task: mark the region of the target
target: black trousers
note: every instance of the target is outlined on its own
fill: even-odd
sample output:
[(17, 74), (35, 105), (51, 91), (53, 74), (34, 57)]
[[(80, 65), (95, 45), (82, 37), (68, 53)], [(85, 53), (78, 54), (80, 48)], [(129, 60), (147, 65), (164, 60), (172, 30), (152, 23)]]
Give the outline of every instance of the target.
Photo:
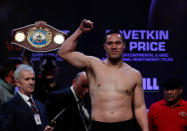
[(108, 123), (96, 121), (92, 120), (89, 128), (89, 131), (137, 131), (136, 127), (133, 120), (130, 120), (118, 122)]

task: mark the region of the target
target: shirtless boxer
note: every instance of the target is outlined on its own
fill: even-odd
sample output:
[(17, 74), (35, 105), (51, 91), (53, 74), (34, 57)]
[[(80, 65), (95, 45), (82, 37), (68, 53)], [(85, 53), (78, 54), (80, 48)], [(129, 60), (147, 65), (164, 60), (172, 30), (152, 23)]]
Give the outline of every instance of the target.
[[(87, 56), (79, 52), (74, 51), (79, 37), (84, 33), (93, 30), (93, 23), (89, 20), (84, 19), (80, 25), (77, 29), (64, 43), (60, 48), (58, 52), (60, 57), (74, 66), (80, 69), (84, 69), (86, 71), (89, 81), (89, 91), (91, 99), (92, 107), (92, 120), (91, 124), (90, 131), (118, 131), (123, 130), (133, 131), (133, 125), (132, 123), (133, 115), (133, 111), (138, 123), (143, 131), (148, 131), (148, 124), (147, 113), (144, 98), (144, 94), (142, 86), (142, 77), (140, 72), (123, 62), (122, 55), (124, 50), (126, 46), (123, 37), (120, 33), (113, 33), (106, 35), (106, 41), (104, 47), (107, 53), (108, 58), (103, 61), (95, 57), (91, 56)], [(135, 106), (132, 109), (132, 103)]]

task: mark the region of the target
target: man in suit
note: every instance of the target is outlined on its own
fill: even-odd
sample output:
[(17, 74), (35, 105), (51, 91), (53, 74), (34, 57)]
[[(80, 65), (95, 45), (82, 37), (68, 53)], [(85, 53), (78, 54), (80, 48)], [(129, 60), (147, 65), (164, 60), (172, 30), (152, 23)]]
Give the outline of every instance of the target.
[(16, 70), (14, 76), (15, 82), (19, 89), (17, 93), (13, 98), (6, 102), (1, 105), (0, 110), (0, 130), (3, 131), (26, 131), (24, 130), (31, 131), (41, 131), (51, 129), (52, 131), (52, 128), (48, 127), (46, 127), (48, 121), (47, 120), (47, 113), (45, 107), (42, 103), (38, 101), (33, 99), (32, 94), (34, 92), (35, 82), (35, 75), (34, 71), (32, 67), (28, 65), (21, 64)]
[[(77, 74), (73, 81), (73, 83), (71, 87), (52, 92), (49, 96), (49, 100), (46, 103), (48, 111), (49, 118), (51, 119), (60, 112), (63, 111), (60, 116), (56, 119), (56, 123), (54, 126), (54, 130), (57, 131), (87, 131), (90, 119), (90, 101), (88, 95), (88, 80), (86, 76), (85, 72), (81, 72)], [(80, 103), (84, 103), (82, 107), (81, 108)], [(49, 114), (52, 113), (54, 114)]]
[(35, 90), (33, 96), (37, 99), (42, 102), (45, 102), (47, 99), (49, 93), (58, 89), (59, 89), (56, 83), (56, 76), (58, 67), (57, 65), (57, 61), (55, 57), (53, 56), (42, 56), (40, 59), (40, 71), (36, 80), (36, 85)]
[(21, 62), (20, 60), (13, 60), (9, 59), (3, 63), (0, 68), (0, 105), (6, 101), (10, 99), (14, 96), (14, 89), (15, 85), (14, 78), (14, 71), (15, 71), (17, 66), (22, 63)]

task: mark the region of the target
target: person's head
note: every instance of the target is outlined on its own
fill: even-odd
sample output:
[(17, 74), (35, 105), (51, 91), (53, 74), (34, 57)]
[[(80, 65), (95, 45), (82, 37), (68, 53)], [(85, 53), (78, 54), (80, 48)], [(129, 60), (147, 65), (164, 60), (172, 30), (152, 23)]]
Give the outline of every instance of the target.
[(19, 91), (24, 94), (28, 96), (29, 96), (34, 92), (35, 82), (35, 73), (32, 67), (28, 65), (22, 64), (15, 70), (15, 72), (14, 77), (16, 85), (19, 87)]
[(3, 63), (0, 68), (0, 77), (4, 80), (9, 84), (11, 85), (15, 85), (14, 78), (14, 73), (16, 69), (22, 62), (19, 60), (13, 60), (9, 59)]
[(164, 87), (164, 97), (167, 103), (171, 105), (175, 104), (176, 103), (180, 100), (183, 90), (184, 84), (182, 80), (182, 79), (175, 78), (171, 78), (167, 80), (160, 85)]
[(49, 87), (51, 87), (51, 88), (55, 86), (56, 84), (55, 80), (57, 71), (57, 61), (55, 57), (51, 56), (44, 56), (40, 58), (40, 63), (41, 77), (44, 82), (45, 82), (44, 84)]
[(124, 50), (126, 46), (126, 43), (123, 35), (120, 31), (116, 30), (111, 31), (107, 32), (106, 37), (105, 35), (105, 40), (104, 49), (105, 49), (109, 59), (112, 60), (117, 60), (122, 58), (122, 55)]
[(55, 57), (51, 56), (44, 56), (40, 58), (40, 68), (42, 77), (46, 79), (46, 78), (50, 77), (49, 78), (53, 77), (53, 79), (56, 73), (57, 61)]
[(88, 80), (85, 72), (79, 72), (76, 76), (73, 81), (73, 87), (76, 94), (79, 99), (83, 99), (88, 93)]

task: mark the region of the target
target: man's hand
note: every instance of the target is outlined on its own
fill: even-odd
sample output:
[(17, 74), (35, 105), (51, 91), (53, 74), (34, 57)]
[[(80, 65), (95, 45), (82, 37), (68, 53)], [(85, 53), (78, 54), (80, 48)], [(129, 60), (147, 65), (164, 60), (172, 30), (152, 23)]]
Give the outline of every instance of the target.
[(45, 23), (46, 24), (48, 23), (44, 21), (37, 21), (34, 23), (36, 27), (44, 27)]
[(94, 23), (89, 20), (85, 19), (83, 21), (82, 19), (81, 25), (80, 23), (79, 29), (84, 32), (87, 32), (93, 30), (93, 25)]
[(45, 131), (53, 131), (54, 129), (55, 128), (47, 125), (44, 130)]

